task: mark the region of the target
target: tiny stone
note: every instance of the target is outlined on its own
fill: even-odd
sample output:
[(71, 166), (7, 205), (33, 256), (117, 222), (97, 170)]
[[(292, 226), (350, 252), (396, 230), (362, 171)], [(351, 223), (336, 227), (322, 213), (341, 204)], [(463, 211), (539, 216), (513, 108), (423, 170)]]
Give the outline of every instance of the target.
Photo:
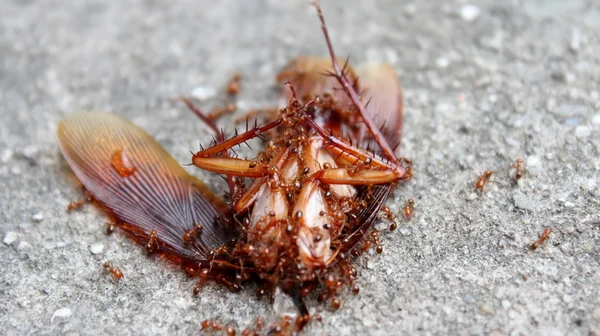
[(7, 232), (3, 240), (4, 244), (9, 245), (13, 244), (17, 239), (18, 238), (18, 234), (15, 232)]
[(90, 245), (90, 250), (92, 254), (99, 254), (103, 252), (104, 248), (104, 247), (103, 243), (94, 243)]
[(506, 300), (502, 300), (501, 305), (502, 303), (502, 307), (505, 309), (508, 309), (511, 305), (510, 301)]
[(22, 171), (21, 170), (18, 166), (12, 166), (10, 170), (11, 174), (16, 175), (21, 175)]
[(575, 53), (576, 52), (580, 49), (581, 45), (581, 34), (579, 30), (578, 29), (574, 29), (572, 33), (571, 38), (569, 45), (570, 50)]
[(44, 218), (42, 213), (40, 212), (33, 214), (32, 216), (32, 220), (35, 222), (41, 222), (43, 219)]
[(564, 203), (564, 206), (567, 208), (572, 208), (576, 205), (572, 202), (568, 201)]
[(552, 153), (547, 153), (545, 156), (546, 159), (548, 160), (552, 160), (554, 158), (554, 154)]
[(55, 311), (50, 320), (51, 323), (53, 323), (54, 318), (58, 317), (59, 318), (67, 318), (71, 316), (72, 314), (72, 310), (69, 308), (62, 308)]
[(592, 119), (592, 123), (595, 125), (600, 125), (600, 113), (596, 113), (593, 117)]
[(471, 22), (477, 19), (480, 15), (481, 11), (479, 7), (472, 5), (469, 4), (462, 6), (460, 10), (460, 15), (462, 19), (468, 22)]
[(436, 65), (440, 68), (447, 68), (449, 65), (449, 61), (448, 59), (444, 57), (441, 57), (436, 60)]
[(600, 322), (600, 305), (593, 310), (591, 315), (593, 319), (594, 319), (599, 322)]
[(199, 100), (206, 100), (211, 98), (215, 96), (216, 95), (216, 91), (215, 89), (211, 87), (200, 86), (195, 88), (191, 91), (191, 95), (195, 98)]
[(463, 295), (463, 300), (465, 303), (472, 304), (476, 302), (476, 300), (472, 295), (468, 294), (467, 293), (464, 297)]
[(532, 155), (528, 157), (526, 161), (526, 165), (528, 172), (535, 173), (539, 172), (540, 169), (542, 164), (540, 156)]
[(483, 304), (480, 308), (481, 312), (486, 315), (489, 315), (493, 313), (494, 312), (494, 308), (491, 305), (487, 304)]
[(582, 139), (588, 138), (591, 134), (591, 128), (587, 126), (577, 126), (575, 130), (575, 134), (577, 138)]
[(8, 162), (12, 157), (13, 157), (14, 153), (11, 149), (5, 149), (0, 156), (0, 161), (4, 163)]
[(17, 246), (17, 250), (21, 251), (24, 250), (28, 249), (32, 246), (30, 244), (24, 241), (21, 241)]
[(32, 145), (30, 146), (28, 146), (23, 149), (23, 155), (29, 159), (36, 159), (39, 151), (38, 148)]

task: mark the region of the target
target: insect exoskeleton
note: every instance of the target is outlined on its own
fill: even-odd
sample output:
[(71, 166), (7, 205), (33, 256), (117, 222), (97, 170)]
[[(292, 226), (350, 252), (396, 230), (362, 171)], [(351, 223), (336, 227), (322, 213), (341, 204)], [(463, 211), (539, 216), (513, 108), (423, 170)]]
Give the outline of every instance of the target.
[[(258, 295), (272, 295), (277, 287), (293, 298), (301, 315), (296, 320), (299, 329), (310, 319), (303, 298), (319, 288), (321, 300), (329, 300), (333, 309), (341, 306), (337, 291), (345, 285), (354, 286), (353, 292), (358, 293), (359, 287), (353, 283), (358, 275), (349, 258), (367, 250), (374, 244), (378, 253), (384, 252), (378, 232), (368, 234), (389, 194), (399, 181), (410, 179), (412, 175), (412, 162), (396, 155), (401, 138), (402, 116), (402, 90), (394, 69), (384, 64), (367, 65), (354, 69), (346, 62), (342, 67), (334, 52), (320, 8), (317, 3), (317, 9), (331, 58), (304, 57), (294, 60), (277, 78), (287, 83), (282, 94), (285, 99), (277, 114), (263, 124), (250, 127), (227, 138), (212, 118), (207, 117), (186, 98), (180, 98), (216, 134), (212, 145), (193, 154), (192, 163), (198, 168), (225, 176), (229, 190), (227, 203), (198, 179), (192, 176), (151, 137), (133, 124), (113, 114), (98, 112), (74, 114), (61, 121), (57, 129), (61, 149), (67, 161), (90, 194), (107, 210), (121, 229), (150, 252), (159, 253), (180, 264), (189, 275), (199, 277), (193, 293), (198, 294), (206, 279), (214, 279), (236, 292), (245, 280), (259, 279)], [(248, 159), (238, 157), (232, 148), (256, 137), (263, 138), (265, 145), (259, 153)], [(236, 78), (229, 91), (235, 95), (239, 83)]]

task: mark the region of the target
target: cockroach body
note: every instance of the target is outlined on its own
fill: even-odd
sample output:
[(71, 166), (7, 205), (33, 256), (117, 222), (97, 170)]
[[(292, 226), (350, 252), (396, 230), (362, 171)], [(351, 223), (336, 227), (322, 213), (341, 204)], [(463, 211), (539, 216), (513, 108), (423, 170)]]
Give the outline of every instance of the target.
[[(236, 292), (245, 281), (256, 281), (262, 294), (273, 295), (278, 287), (296, 303), (300, 313), (296, 321), (298, 330), (310, 319), (303, 298), (317, 289), (335, 310), (342, 303), (335, 295), (345, 285), (353, 286), (356, 272), (349, 259), (352, 251), (368, 249), (373, 241), (378, 253), (384, 252), (376, 231), (361, 245), (389, 194), (399, 181), (410, 179), (412, 173), (409, 160), (397, 157), (394, 151), (400, 144), (402, 121), (402, 92), (396, 73), (390, 66), (382, 64), (362, 66), (355, 71), (347, 62), (341, 68), (334, 53), (320, 8), (316, 5), (331, 58), (300, 57), (290, 62), (276, 78), (285, 83), (278, 115), (262, 126), (256, 125), (227, 139), (217, 126), (188, 100), (180, 99), (216, 133), (213, 145), (194, 153), (191, 161), (196, 167), (225, 176), (229, 189), (229, 204), (214, 194), (198, 179), (190, 175), (152, 138), (131, 123), (113, 114), (98, 112), (74, 114), (59, 122), (58, 133), (62, 152), (76, 175), (94, 198), (118, 220), (120, 228), (150, 252), (162, 254), (170, 260), (181, 264), (188, 274), (199, 277), (195, 295), (206, 279), (214, 279)], [(253, 138), (268, 136), (265, 147), (254, 159), (239, 159), (231, 149)]]
[(546, 228), (542, 233), (538, 240), (530, 244), (530, 248), (531, 250), (535, 250), (541, 246), (549, 237), (552, 232), (552, 229), (550, 228)]

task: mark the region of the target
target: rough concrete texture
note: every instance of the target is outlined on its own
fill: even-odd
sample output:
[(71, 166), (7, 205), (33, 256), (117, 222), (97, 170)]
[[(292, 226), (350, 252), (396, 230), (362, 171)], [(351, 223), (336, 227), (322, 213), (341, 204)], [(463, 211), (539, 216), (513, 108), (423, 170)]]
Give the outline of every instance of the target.
[[(386, 61), (398, 68), (405, 90), (405, 134), (401, 153), (414, 161), (415, 179), (397, 189), (388, 205), (399, 212), (408, 197), (416, 200), (415, 216), (394, 233), (383, 232), (384, 254), (361, 256), (358, 261), (361, 295), (344, 297), (342, 308), (334, 313), (312, 300), (311, 307), (323, 316), (323, 323), (312, 323), (306, 334), (433, 334), (600, 335), (600, 154), (600, 5), (595, 1), (367, 1), (322, 1), (338, 54), (351, 56), (352, 62)], [(196, 334), (203, 319), (214, 318), (246, 328), (259, 315), (275, 319), (271, 304), (255, 299), (252, 286), (237, 295), (211, 283), (195, 298), (190, 291), (194, 282), (176, 267), (144, 254), (143, 250), (120, 234), (104, 235), (104, 216), (91, 206), (68, 215), (65, 205), (81, 196), (58, 149), (55, 133), (58, 120), (72, 111), (99, 109), (125, 116), (152, 134), (182, 163), (190, 162), (189, 150), (209, 141), (209, 130), (181, 105), (170, 102), (169, 97), (192, 93), (204, 99), (200, 104), (206, 110), (223, 102), (223, 87), (234, 71), (244, 74), (239, 115), (252, 108), (274, 106), (277, 95), (274, 74), (293, 56), (326, 53), (315, 10), (305, 1), (118, 1), (2, 0), (0, 16), (0, 229), (0, 329), (2, 334)], [(518, 156), (524, 158), (527, 171), (517, 185), (511, 182), (509, 166)], [(105, 260), (121, 267), (126, 276), (117, 287), (101, 268)], [(478, 175), (488, 168), (495, 173), (482, 196), (473, 192)], [(554, 230), (549, 240), (535, 252), (526, 248), (548, 226)], [(213, 186), (221, 185), (219, 177), (192, 170)], [(230, 130), (235, 116), (227, 116), (219, 124)]]

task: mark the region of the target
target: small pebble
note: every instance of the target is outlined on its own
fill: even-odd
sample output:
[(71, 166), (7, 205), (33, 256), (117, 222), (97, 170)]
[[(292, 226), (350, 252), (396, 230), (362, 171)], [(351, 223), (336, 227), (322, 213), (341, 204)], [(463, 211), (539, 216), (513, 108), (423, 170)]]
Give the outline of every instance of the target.
[(483, 304), (480, 308), (481, 312), (486, 315), (489, 315), (493, 313), (494, 312), (494, 308), (491, 305), (487, 304)]
[(206, 100), (211, 98), (215, 96), (216, 95), (216, 91), (215, 89), (211, 87), (200, 86), (195, 88), (191, 91), (191, 95), (195, 98), (199, 100)]
[(577, 138), (581, 139), (585, 139), (589, 137), (590, 136), (592, 131), (590, 127), (586, 126), (577, 126), (575, 130), (575, 134)]
[(54, 318), (58, 317), (59, 318), (67, 318), (71, 316), (72, 314), (72, 310), (69, 308), (62, 308), (55, 311), (52, 316), (50, 322), (53, 323)]
[(592, 318), (599, 322), (600, 322), (600, 306), (597, 306), (592, 312)]
[(44, 218), (43, 213), (39, 212), (32, 215), (32, 220), (35, 222), (41, 222), (43, 219)]
[(592, 123), (595, 125), (600, 125), (600, 113), (596, 113), (593, 117), (592, 119)]
[(7, 162), (13, 157), (14, 153), (11, 149), (7, 149), (3, 150), (1, 155), (0, 156), (0, 162), (6, 163)]
[(468, 304), (472, 304), (476, 302), (476, 298), (469, 294), (467, 294), (462, 298), (464, 302)]
[(480, 8), (476, 6), (469, 4), (462, 6), (460, 10), (460, 15), (462, 19), (468, 22), (471, 22), (475, 20), (480, 16), (481, 12)]
[(580, 49), (581, 45), (581, 33), (578, 29), (574, 29), (572, 33), (569, 45), (569, 49), (573, 52), (575, 53)]
[(103, 252), (104, 248), (104, 247), (103, 243), (97, 242), (99, 243), (94, 243), (90, 245), (90, 250), (92, 254), (99, 254)]
[(7, 232), (3, 240), (4, 244), (8, 245), (12, 245), (18, 238), (18, 234), (15, 232)]
[(444, 57), (441, 57), (436, 60), (436, 65), (440, 68), (447, 68), (449, 65), (449, 61), (448, 59)]
[(36, 147), (32, 145), (28, 146), (23, 149), (23, 155), (27, 158), (33, 160), (37, 158), (38, 157), (39, 149)]

